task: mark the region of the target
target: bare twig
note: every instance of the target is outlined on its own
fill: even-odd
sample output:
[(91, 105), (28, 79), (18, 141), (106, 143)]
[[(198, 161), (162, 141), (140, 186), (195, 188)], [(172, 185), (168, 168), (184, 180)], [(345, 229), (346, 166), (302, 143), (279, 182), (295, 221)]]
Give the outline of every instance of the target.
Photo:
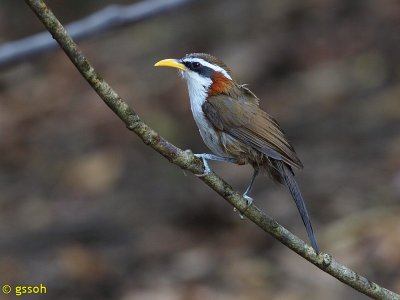
[[(190, 151), (183, 151), (167, 141), (142, 121), (139, 117), (97, 73), (53, 14), (42, 0), (25, 0), (57, 41), (83, 76), (108, 106), (114, 111), (130, 130), (134, 131), (144, 142), (165, 157), (171, 162), (195, 174), (203, 174), (203, 168), (201, 160), (193, 156)], [(276, 222), (253, 205), (246, 210), (246, 202), (243, 197), (215, 173), (210, 174), (199, 178), (245, 215), (249, 219), (282, 243), (322, 270), (358, 291), (376, 299), (400, 299), (399, 295), (374, 283), (345, 266), (338, 263), (329, 254), (321, 253), (317, 255), (310, 246)]]
[[(128, 5), (111, 5), (88, 16), (65, 26), (70, 36), (76, 40), (80, 40), (112, 28), (130, 23), (134, 23), (152, 17), (168, 10), (176, 8), (194, 1), (195, 0), (148, 0)], [(57, 48), (57, 43), (50, 37), (48, 30), (16, 41), (10, 42), (0, 46), (0, 67), (6, 65), (22, 60), (40, 53), (52, 50)]]

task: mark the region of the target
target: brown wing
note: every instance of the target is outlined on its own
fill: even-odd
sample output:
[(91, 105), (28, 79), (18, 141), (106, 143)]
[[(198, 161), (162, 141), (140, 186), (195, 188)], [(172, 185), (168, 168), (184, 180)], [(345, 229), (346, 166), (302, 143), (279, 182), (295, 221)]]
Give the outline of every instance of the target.
[(204, 113), (208, 120), (218, 129), (228, 133), (239, 140), (272, 158), (283, 161), (292, 166), (298, 168), (304, 167), (296, 154), (293, 148), (289, 143), (284, 133), (275, 120), (260, 108), (255, 102), (237, 100), (225, 95), (214, 96), (209, 97), (202, 107)]

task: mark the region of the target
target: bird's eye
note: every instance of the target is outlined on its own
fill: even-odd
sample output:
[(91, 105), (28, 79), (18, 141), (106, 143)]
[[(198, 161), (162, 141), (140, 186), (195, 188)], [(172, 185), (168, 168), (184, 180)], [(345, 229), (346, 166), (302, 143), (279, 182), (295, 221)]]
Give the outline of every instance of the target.
[(193, 62), (192, 64), (192, 68), (195, 69), (197, 69), (201, 67), (201, 64), (198, 62)]

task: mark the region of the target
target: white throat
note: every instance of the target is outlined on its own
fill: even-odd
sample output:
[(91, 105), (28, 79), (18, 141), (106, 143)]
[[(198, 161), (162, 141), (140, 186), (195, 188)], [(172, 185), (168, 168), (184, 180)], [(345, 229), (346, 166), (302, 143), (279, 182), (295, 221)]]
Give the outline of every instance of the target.
[(204, 77), (195, 72), (191, 71), (185, 71), (187, 72), (182, 72), (182, 76), (186, 79), (188, 87), (188, 91), (190, 100), (191, 108), (194, 118), (198, 126), (200, 127), (199, 121), (201, 122), (200, 118), (205, 118), (202, 109), (203, 104), (206, 100), (207, 96), (207, 92), (212, 83), (212, 79)]

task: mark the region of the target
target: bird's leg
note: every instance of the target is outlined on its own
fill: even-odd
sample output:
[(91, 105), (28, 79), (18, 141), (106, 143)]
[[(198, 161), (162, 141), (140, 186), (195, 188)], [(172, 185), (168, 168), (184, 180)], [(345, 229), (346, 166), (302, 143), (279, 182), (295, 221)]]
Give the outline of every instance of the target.
[(259, 170), (258, 169), (254, 169), (254, 170), (251, 181), (248, 187), (244, 193), (243, 196), (246, 200), (249, 207), (252, 204), (253, 200), (253, 199), (250, 195), (255, 179), (257, 176), (259, 172)]
[[(250, 193), (252, 189), (255, 179), (257, 176), (259, 172), (259, 170), (258, 169), (254, 169), (254, 170), (251, 181), (248, 187), (244, 193), (243, 196), (245, 199), (247, 203), (247, 207), (246, 210), (252, 204), (254, 200), (253, 199), (250, 195)], [(239, 213), (240, 218), (243, 219), (244, 219), (244, 217), (242, 213)], [(234, 211), (236, 211), (236, 208), (234, 208)]]
[(238, 162), (235, 158), (227, 157), (223, 157), (212, 154), (203, 153), (201, 154), (194, 154), (194, 156), (195, 156), (202, 159), (203, 160), (204, 168), (204, 174), (198, 176), (203, 176), (207, 175), (212, 172), (211, 168), (208, 163), (208, 160), (221, 161), (229, 162), (234, 163), (238, 163)]

